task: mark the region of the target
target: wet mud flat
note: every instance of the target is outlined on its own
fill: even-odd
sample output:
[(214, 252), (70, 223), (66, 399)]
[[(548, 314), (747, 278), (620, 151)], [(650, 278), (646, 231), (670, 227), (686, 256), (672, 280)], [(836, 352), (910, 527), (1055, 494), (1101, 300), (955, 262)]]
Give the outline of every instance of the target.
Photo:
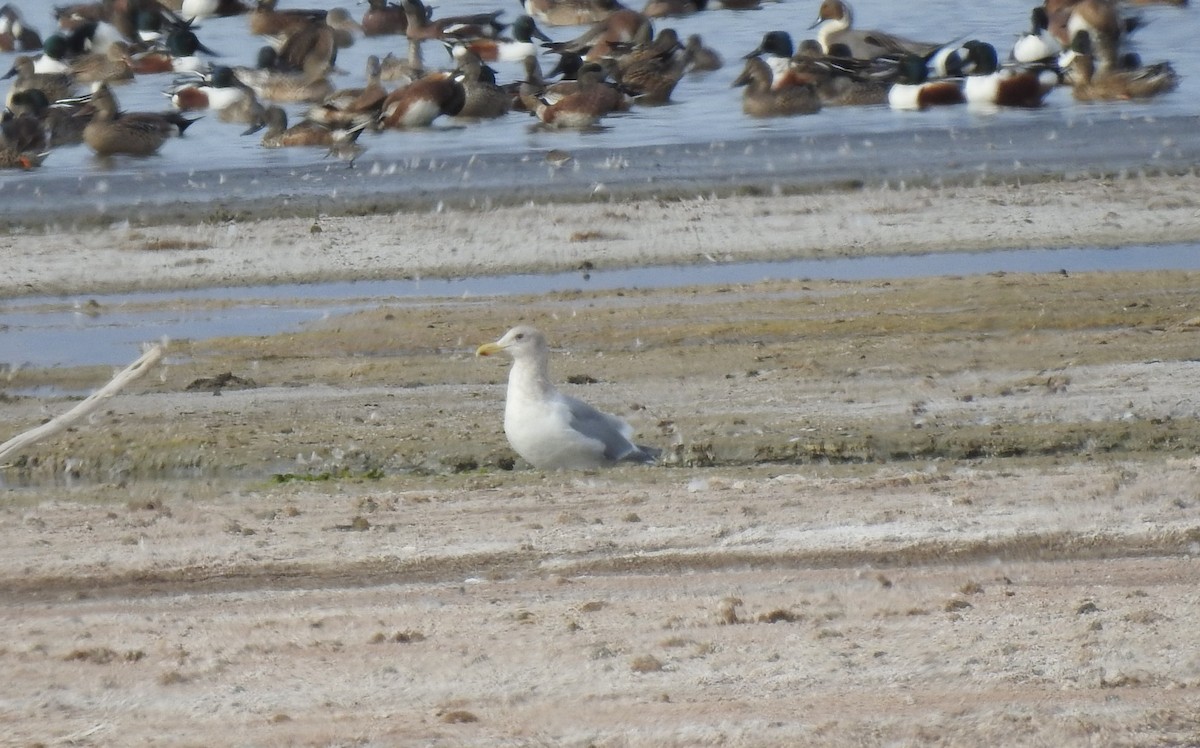
[[(1196, 521), (1200, 304), (1196, 272), (1004, 274), (869, 282), (802, 281), (470, 299), (431, 305), (388, 304), (277, 336), (174, 343), (168, 365), (135, 385), (98, 414), (8, 466), (0, 529), (5, 719), (17, 744), (175, 741), (194, 744), (523, 745), (840, 745), (848, 742), (1188, 744), (1200, 739), (1200, 662), (1186, 646), (1199, 604), (1190, 592), (1200, 535)], [(659, 466), (581, 474), (537, 473), (513, 459), (501, 433), (505, 365), (471, 352), (520, 320), (551, 331), (554, 375), (570, 392), (625, 416), (669, 457)], [(94, 388), (112, 373), (106, 367), (10, 371), (6, 387)], [(27, 428), (70, 406), (71, 399), (6, 395), (0, 404), (2, 422)]]

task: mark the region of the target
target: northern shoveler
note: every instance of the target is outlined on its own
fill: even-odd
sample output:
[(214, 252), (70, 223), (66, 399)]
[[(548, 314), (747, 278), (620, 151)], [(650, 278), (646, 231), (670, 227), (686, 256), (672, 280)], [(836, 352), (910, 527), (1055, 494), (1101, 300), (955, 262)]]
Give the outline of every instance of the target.
[(15, 58), (11, 69), (4, 75), (3, 79), (13, 78), (14, 80), (10, 88), (9, 97), (14, 93), (29, 89), (41, 89), (46, 95), (47, 99), (52, 101), (68, 98), (73, 95), (75, 84), (71, 75), (50, 73), (42, 74), (34, 73), (33, 58), (22, 55)]
[(218, 119), (223, 122), (257, 124), (264, 120), (265, 110), (252, 89), (237, 79), (232, 68), (225, 66), (214, 67), (210, 76), (201, 76), (199, 81), (183, 83), (172, 88), (168, 93), (173, 105), (181, 111), (197, 111), (212, 110), (217, 112)]
[(906, 55), (900, 59), (896, 82), (888, 89), (888, 102), (891, 109), (917, 111), (937, 106), (964, 104), (966, 100), (961, 79), (928, 80), (927, 60), (917, 55)]
[(454, 46), (454, 50), (463, 49), (467, 50), (486, 62), (519, 62), (531, 55), (535, 56), (542, 50), (532, 41), (534, 38), (548, 42), (552, 40), (539, 29), (530, 15), (520, 15), (513, 23), (511, 29), (512, 38), (485, 38), (460, 42)]
[(853, 28), (853, 12), (846, 0), (823, 0), (818, 13), (818, 18), (811, 28), (817, 28), (817, 38), (826, 54), (831, 54), (831, 47), (836, 44), (844, 44), (854, 59), (873, 59), (884, 55), (913, 54), (924, 57), (933, 53), (942, 45), (932, 43), (915, 41), (876, 30), (860, 30)]
[(25, 23), (18, 8), (11, 4), (0, 5), (0, 51), (7, 52), (34, 52), (40, 50), (43, 46), (43, 41), (39, 33)]

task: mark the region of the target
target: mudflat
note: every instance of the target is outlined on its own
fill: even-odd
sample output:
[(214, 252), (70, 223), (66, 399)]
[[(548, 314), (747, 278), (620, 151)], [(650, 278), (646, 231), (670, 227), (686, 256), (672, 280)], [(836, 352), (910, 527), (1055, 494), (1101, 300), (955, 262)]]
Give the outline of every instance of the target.
[[(1200, 741), (1200, 658), (1192, 646), (1198, 549), (1200, 275), (1187, 271), (1130, 273), (1016, 273), (852, 283), (815, 280), (472, 299), (380, 306), (277, 336), (172, 342), (168, 362), (76, 426), (9, 461), (0, 520), (1, 717), (10, 743), (238, 745), (1186, 745)], [(1195, 241), (1200, 233), (1195, 176), (987, 187), (833, 192), (822, 195), (538, 205), (500, 210), (269, 220), (194, 226), (117, 226), (95, 234), (41, 232), (3, 240), (26, 258), (5, 278), (4, 295), (577, 268), (1041, 246), (1110, 246)], [(553, 343), (552, 371), (564, 390), (625, 417), (666, 454), (660, 465), (583, 473), (540, 473), (514, 459), (501, 431), (506, 364), (471, 353), (518, 321), (540, 326)], [(113, 372), (98, 368), (8, 371), (8, 388), (94, 389)], [(0, 397), (7, 437), (71, 407), (71, 397)]]

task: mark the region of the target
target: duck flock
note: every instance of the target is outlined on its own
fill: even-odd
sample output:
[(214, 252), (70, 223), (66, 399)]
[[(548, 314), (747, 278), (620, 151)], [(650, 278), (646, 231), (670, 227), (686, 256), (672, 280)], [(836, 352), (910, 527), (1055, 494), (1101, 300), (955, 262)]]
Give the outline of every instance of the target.
[[(56, 27), (44, 35), (28, 25), (16, 4), (0, 6), (0, 51), (18, 53), (10, 70), (0, 143), (0, 168), (38, 168), (55, 148), (84, 144), (99, 156), (149, 156), (205, 116), (261, 138), (262, 147), (315, 147), (351, 161), (362, 151), (361, 133), (429, 127), (441, 117), (464, 122), (521, 115), (543, 129), (592, 129), (612, 114), (671, 102), (681, 79), (732, 64), (742, 66), (728, 101), (752, 118), (810, 115), (832, 106), (877, 106), (916, 111), (941, 106), (1038, 107), (1059, 87), (1079, 101), (1149, 99), (1174, 90), (1180, 79), (1169, 61), (1144, 62), (1126, 43), (1143, 22), (1133, 5), (1112, 0), (1050, 0), (1030, 9), (1029, 25), (1000, 46), (975, 38), (917, 40), (859, 26), (847, 0), (786, 0), (796, 11), (793, 29), (764, 29), (759, 45), (729, 63), (694, 34), (685, 37), (672, 27), (673, 20), (698, 13), (742, 13), (759, 9), (759, 0), (650, 0), (638, 11), (615, 0), (523, 0), (511, 23), (503, 10), (455, 16), (441, 13), (418, 0), (368, 0), (354, 11), (279, 7), (280, 0), (105, 0), (55, 8)], [(240, 22), (263, 43), (230, 66), (202, 41), (206, 27)], [(363, 76), (350, 87), (336, 87), (338, 52), (364, 37), (389, 37), (386, 53), (369, 55)], [(120, 85), (155, 75), (170, 104), (157, 111), (125, 111), (119, 104)], [(510, 79), (499, 79), (495, 68), (517, 71)]]

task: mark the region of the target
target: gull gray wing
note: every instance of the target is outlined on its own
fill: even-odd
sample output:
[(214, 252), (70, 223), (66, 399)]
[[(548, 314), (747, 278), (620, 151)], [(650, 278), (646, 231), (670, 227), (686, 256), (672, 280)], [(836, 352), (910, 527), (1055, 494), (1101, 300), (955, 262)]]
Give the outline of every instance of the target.
[(563, 396), (570, 413), (569, 427), (578, 432), (604, 444), (604, 458), (614, 461), (635, 457), (642, 452), (631, 440), (633, 428), (621, 418), (602, 412), (587, 404), (573, 397)]

